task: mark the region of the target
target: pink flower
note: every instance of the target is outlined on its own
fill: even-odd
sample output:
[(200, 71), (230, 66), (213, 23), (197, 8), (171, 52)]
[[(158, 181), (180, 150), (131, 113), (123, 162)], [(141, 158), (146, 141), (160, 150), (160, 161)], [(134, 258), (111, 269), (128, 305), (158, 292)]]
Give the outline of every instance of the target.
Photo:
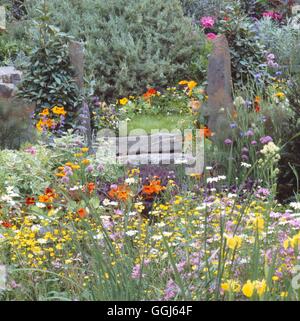
[(24, 151), (26, 152), (32, 154), (30, 155), (35, 155), (37, 151), (36, 151), (35, 147), (32, 146), (28, 148)]
[(214, 18), (210, 16), (204, 16), (206, 17), (202, 17), (200, 21), (201, 24), (203, 28), (212, 28), (214, 26), (215, 22)]
[(206, 36), (208, 40), (213, 40), (218, 36), (214, 33), (208, 33)]
[(280, 13), (272, 11), (267, 11), (263, 13), (263, 17), (268, 17), (274, 20), (280, 20), (282, 19), (282, 15)]

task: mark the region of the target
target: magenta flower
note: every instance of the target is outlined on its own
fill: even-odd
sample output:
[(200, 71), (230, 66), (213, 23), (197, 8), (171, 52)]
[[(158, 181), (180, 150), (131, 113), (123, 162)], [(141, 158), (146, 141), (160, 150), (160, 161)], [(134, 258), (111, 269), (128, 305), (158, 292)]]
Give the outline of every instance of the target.
[(216, 39), (217, 35), (214, 33), (208, 33), (206, 36), (208, 40), (212, 40)]
[(200, 21), (202, 27), (205, 28), (213, 28), (213, 27), (215, 23), (215, 21), (213, 17), (209, 16), (204, 16), (206, 17), (202, 17)]
[(35, 147), (32, 146), (28, 148), (24, 151), (28, 153), (29, 153), (33, 155), (35, 155), (37, 151), (36, 151)]
[(263, 13), (263, 17), (267, 17), (277, 21), (282, 19), (282, 15), (280, 13), (272, 11), (267, 11)]

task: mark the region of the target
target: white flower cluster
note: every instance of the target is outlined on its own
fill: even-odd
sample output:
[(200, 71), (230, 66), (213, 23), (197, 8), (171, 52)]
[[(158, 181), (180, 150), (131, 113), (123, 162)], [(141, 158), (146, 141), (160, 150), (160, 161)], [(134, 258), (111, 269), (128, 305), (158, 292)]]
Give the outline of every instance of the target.
[(280, 148), (273, 143), (274, 142), (269, 142), (269, 143), (265, 145), (261, 151), (262, 154), (266, 156), (273, 156), (273, 155), (277, 157), (278, 157), (278, 155), (280, 160), (280, 155), (278, 153), (280, 149)]
[(291, 205), (290, 206), (295, 209), (298, 210), (300, 210), (300, 202), (293, 202), (289, 204)]
[(216, 183), (222, 180), (226, 180), (226, 176), (216, 176), (218, 177), (213, 177), (207, 178), (207, 183)]
[(0, 197), (0, 201), (6, 203), (11, 206), (16, 206), (17, 203), (16, 202), (15, 198), (19, 198), (20, 196), (17, 192), (16, 194), (15, 188), (12, 186), (7, 186), (6, 189), (6, 194), (5, 194)]
[[(280, 148), (273, 143), (274, 142), (268, 142), (270, 143), (266, 144), (260, 152), (264, 157), (264, 159), (260, 159), (258, 162), (259, 166), (272, 165), (276, 165), (280, 159), (280, 153), (279, 155)], [(278, 168), (277, 171), (278, 173)]]

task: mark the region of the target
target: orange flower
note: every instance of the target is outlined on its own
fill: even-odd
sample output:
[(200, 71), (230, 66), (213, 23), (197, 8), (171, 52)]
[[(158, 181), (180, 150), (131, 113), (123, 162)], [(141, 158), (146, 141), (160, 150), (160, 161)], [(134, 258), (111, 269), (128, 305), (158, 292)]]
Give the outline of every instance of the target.
[(148, 99), (155, 95), (156, 95), (157, 91), (153, 88), (149, 88), (151, 89), (147, 89), (149, 90), (143, 95), (144, 99)]
[(161, 181), (159, 180), (152, 180), (149, 185), (144, 185), (143, 188), (142, 192), (148, 196), (152, 196), (154, 194), (159, 194), (163, 189), (164, 191), (165, 187), (161, 186)]
[(205, 138), (209, 138), (209, 137), (213, 136), (213, 131), (212, 133), (211, 129), (206, 126), (205, 128), (200, 130), (201, 132), (202, 130), (201, 135), (203, 131), (203, 133)]
[(46, 195), (40, 195), (38, 198), (39, 202), (42, 203), (47, 203), (51, 202), (50, 197)]
[(131, 190), (130, 189), (127, 185), (120, 185), (116, 187), (111, 189), (108, 193), (109, 197), (125, 202), (129, 198)]
[(82, 160), (82, 164), (85, 165), (89, 165), (90, 163), (91, 162), (87, 159), (83, 159), (85, 160)]
[(96, 187), (95, 183), (89, 183), (87, 184), (87, 188), (89, 192), (89, 193), (93, 193), (93, 191), (94, 191)]
[(87, 216), (87, 212), (86, 209), (82, 208), (81, 208), (77, 210), (77, 214), (78, 214), (80, 218), (85, 218)]
[(258, 96), (257, 95), (254, 101), (254, 106), (255, 112), (258, 112), (256, 113), (260, 112), (261, 108), (260, 106), (261, 98)]
[(39, 114), (42, 116), (47, 116), (51, 113), (49, 113), (49, 109), (47, 108), (43, 109), (43, 111)]

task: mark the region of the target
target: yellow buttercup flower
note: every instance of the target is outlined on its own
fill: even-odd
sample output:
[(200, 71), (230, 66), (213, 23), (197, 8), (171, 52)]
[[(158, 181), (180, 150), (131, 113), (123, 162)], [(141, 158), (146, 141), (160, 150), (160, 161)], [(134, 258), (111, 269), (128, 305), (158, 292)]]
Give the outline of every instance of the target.
[(124, 106), (125, 105), (130, 101), (126, 98), (123, 98), (119, 100), (119, 103)]
[(234, 250), (241, 247), (242, 242), (242, 238), (238, 236), (234, 236), (232, 237), (226, 236), (227, 241), (227, 245), (230, 249)]
[(243, 294), (247, 297), (250, 298), (253, 296), (255, 287), (253, 281), (252, 283), (249, 279), (246, 284), (245, 283), (242, 289)]

